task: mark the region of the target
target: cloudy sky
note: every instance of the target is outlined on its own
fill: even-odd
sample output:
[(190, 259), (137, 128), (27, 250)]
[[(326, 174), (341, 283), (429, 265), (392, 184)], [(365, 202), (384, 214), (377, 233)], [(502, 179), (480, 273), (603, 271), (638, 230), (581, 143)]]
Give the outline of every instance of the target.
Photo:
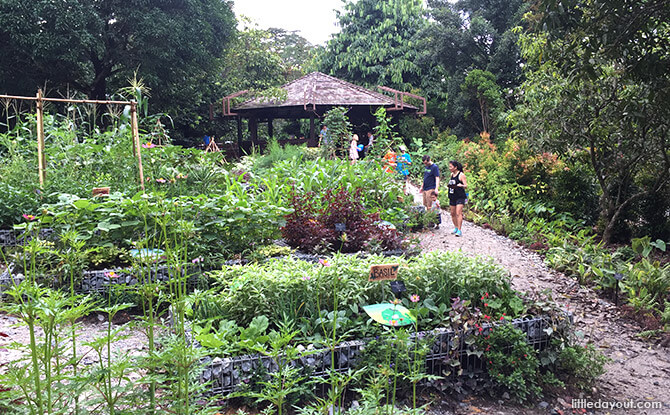
[(343, 10), (343, 0), (234, 0), (234, 10), (237, 16), (244, 15), (248, 17), (261, 28), (266, 29), (272, 27), (276, 27), (291, 31), (296, 30), (311, 43), (325, 45), (331, 34), (339, 31), (336, 22), (335, 9)]

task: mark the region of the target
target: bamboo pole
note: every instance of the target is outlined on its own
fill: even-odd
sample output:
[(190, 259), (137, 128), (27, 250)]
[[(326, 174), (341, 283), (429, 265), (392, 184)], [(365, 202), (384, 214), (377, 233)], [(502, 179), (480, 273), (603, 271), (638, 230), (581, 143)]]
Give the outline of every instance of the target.
[(132, 118), (133, 152), (138, 160), (139, 172), (141, 187), (143, 191), (145, 190), (143, 172), (143, 168), (141, 158), (139, 138), (139, 130), (137, 114), (136, 102), (132, 101), (92, 100), (84, 100), (53, 98), (44, 97), (41, 88), (34, 97), (7, 95), (0, 95), (0, 99), (6, 99), (36, 101), (37, 144), (38, 150), (38, 174), (41, 188), (44, 185), (46, 174), (45, 140), (44, 125), (44, 102), (78, 103), (108, 105), (131, 105)]
[(131, 103), (131, 121), (132, 125), (133, 145), (137, 159), (138, 164), (139, 176), (140, 183), (143, 193), (145, 190), (144, 178), (143, 171), (143, 167), (141, 157), (141, 147), (139, 139), (139, 131), (137, 111), (137, 104), (134, 100)]
[[(72, 99), (54, 98), (42, 97), (42, 101), (49, 102), (75, 103), (98, 104), (109, 104), (130, 105), (132, 101), (123, 101), (101, 100), (82, 100)], [(28, 100), (35, 100), (35, 97), (18, 96), (8, 95), (0, 95), (0, 99), (5, 99)]]
[(38, 163), (38, 172), (40, 187), (44, 188), (45, 176), (45, 165), (46, 160), (44, 152), (45, 146), (44, 132), (43, 115), (44, 108), (43, 103), (42, 91), (40, 88), (37, 93), (36, 102), (36, 119), (37, 141)]

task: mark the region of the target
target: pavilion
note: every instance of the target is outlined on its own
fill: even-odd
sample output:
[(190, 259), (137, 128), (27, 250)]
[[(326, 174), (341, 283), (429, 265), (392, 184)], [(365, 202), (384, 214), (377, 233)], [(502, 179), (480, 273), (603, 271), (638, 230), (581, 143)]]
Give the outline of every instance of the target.
[[(231, 108), (231, 100), (248, 92), (241, 91), (223, 98), (223, 115), (228, 118), (235, 117), (237, 121), (238, 145), (241, 150), (243, 146), (242, 119), (248, 119), (248, 136), (253, 144), (259, 144), (258, 133), (258, 123), (267, 123), (268, 136), (272, 137), (274, 133), (273, 123), (274, 119), (310, 119), (310, 124), (307, 142), (308, 146), (318, 146), (317, 123), (331, 108), (340, 106), (349, 108), (348, 116), (353, 125), (373, 125), (374, 121), (373, 115), (377, 108), (384, 107), (390, 112), (424, 114), (426, 110), (426, 101), (423, 97), (385, 87), (378, 87), (382, 90), (394, 94), (393, 98), (385, 95), (319, 72), (313, 72), (280, 87), (287, 92), (286, 99), (281, 102), (273, 101), (265, 101), (258, 98), (251, 99)], [(422, 110), (405, 102), (407, 96), (424, 102)]]

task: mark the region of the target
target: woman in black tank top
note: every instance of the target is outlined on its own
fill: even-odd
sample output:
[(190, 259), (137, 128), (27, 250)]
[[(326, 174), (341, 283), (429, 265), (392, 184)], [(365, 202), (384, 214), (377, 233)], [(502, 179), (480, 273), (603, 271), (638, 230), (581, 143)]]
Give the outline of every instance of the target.
[(449, 199), (452, 221), (455, 227), (452, 233), (459, 237), (462, 236), (463, 208), (465, 203), (467, 182), (464, 174), (462, 165), (458, 162), (453, 160), (449, 162), (449, 171), (451, 172), (451, 176), (447, 186), (449, 190)]

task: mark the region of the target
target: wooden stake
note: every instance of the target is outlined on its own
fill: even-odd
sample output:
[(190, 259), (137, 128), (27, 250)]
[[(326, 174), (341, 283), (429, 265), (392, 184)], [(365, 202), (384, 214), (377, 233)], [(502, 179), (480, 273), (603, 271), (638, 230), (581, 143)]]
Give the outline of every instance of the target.
[(45, 176), (45, 170), (46, 160), (44, 152), (45, 147), (44, 126), (43, 122), (44, 116), (43, 112), (44, 110), (42, 96), (42, 91), (40, 88), (37, 93), (36, 104), (36, 120), (38, 161), (38, 172), (40, 187), (44, 188)]
[(134, 151), (137, 158), (140, 183), (143, 193), (145, 190), (144, 178), (143, 171), (143, 167), (141, 157), (141, 147), (139, 139), (139, 131), (137, 111), (137, 104), (134, 100), (131, 103), (131, 121), (132, 125), (133, 145)]

